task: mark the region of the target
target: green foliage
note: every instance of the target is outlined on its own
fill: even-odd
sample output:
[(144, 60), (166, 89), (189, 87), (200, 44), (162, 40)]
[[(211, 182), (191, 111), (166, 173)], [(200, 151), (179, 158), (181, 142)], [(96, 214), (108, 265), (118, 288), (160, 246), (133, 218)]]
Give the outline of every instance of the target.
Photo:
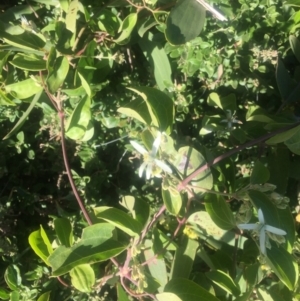
[(1, 274), (0, 299), (13, 301), (90, 300), (122, 301), (135, 300), (186, 301), (200, 300), (299, 300), (299, 284), (300, 242), (298, 231), (300, 219), (299, 183), (300, 153), (299, 136), (300, 46), (299, 35), (300, 13), (299, 1), (216, 1), (209, 3), (203, 0), (96, 1), (92, 0), (20, 0), (16, 1), (2, 1), (0, 19), (0, 129), (2, 139), (0, 143), (0, 230)]

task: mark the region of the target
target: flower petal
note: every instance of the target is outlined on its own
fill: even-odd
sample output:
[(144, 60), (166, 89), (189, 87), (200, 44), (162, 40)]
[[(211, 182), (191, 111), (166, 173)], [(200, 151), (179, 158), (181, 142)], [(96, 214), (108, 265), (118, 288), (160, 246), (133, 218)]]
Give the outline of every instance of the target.
[(159, 148), (161, 141), (161, 134), (162, 133), (158, 132), (158, 135), (153, 144), (152, 149), (150, 155), (153, 158), (155, 158)]
[(258, 211), (258, 215), (259, 223), (261, 224), (265, 224), (264, 216), (262, 211), (260, 208)]
[(236, 225), (239, 226), (237, 227), (243, 230), (255, 230), (260, 227), (259, 226), (258, 224), (240, 224)]
[(148, 163), (146, 171), (146, 179), (150, 179), (151, 177), (151, 175), (153, 167), (153, 163), (152, 162), (148, 162)]
[(143, 155), (149, 152), (145, 149), (145, 148), (135, 141), (130, 141), (131, 144), (137, 151)]
[(147, 162), (143, 162), (140, 167), (139, 170), (139, 177), (141, 178), (143, 175), (143, 173), (147, 165)]
[(281, 229), (268, 225), (266, 225), (265, 228), (266, 231), (279, 235), (286, 235), (287, 233), (287, 232)]
[(154, 160), (156, 165), (162, 169), (164, 171), (171, 174), (172, 173), (172, 169), (165, 163), (164, 162), (157, 159)]
[(262, 227), (262, 228), (259, 234), (260, 247), (261, 253), (265, 255), (266, 253), (266, 238), (265, 227)]

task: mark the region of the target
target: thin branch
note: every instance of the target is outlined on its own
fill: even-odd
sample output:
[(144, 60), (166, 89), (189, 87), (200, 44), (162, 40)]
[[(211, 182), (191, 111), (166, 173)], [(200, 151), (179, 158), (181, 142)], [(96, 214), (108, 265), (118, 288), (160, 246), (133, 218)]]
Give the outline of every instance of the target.
[(248, 147), (250, 147), (259, 143), (263, 142), (268, 139), (278, 134), (282, 133), (299, 125), (300, 125), (300, 121), (296, 123), (285, 127), (266, 134), (260, 137), (250, 141), (237, 147), (233, 149), (232, 149), (226, 153), (219, 156), (212, 160), (211, 162), (207, 163), (195, 171), (181, 182), (177, 187), (178, 191), (185, 189), (189, 182), (193, 180), (198, 175), (212, 166), (218, 163), (226, 158), (231, 156)]

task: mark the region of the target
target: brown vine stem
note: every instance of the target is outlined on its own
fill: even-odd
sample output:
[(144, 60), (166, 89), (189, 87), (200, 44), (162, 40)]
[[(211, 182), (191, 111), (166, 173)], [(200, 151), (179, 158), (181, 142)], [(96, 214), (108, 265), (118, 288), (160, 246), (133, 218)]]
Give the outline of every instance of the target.
[(198, 175), (202, 172), (206, 170), (210, 167), (218, 163), (226, 158), (231, 156), (248, 147), (250, 147), (259, 143), (263, 142), (268, 139), (278, 134), (282, 133), (299, 125), (300, 125), (299, 121), (293, 124), (266, 134), (262, 136), (247, 142), (237, 147), (232, 149), (226, 153), (219, 156), (212, 160), (211, 162), (207, 163), (199, 168), (186, 178), (180, 183), (179, 183), (177, 187), (178, 191), (184, 190), (190, 181), (191, 181)]

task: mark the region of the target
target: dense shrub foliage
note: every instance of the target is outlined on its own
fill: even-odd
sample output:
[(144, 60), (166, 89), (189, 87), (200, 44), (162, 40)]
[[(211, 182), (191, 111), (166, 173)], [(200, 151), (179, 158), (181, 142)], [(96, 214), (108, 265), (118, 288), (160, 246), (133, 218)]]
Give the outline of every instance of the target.
[(0, 184), (0, 233), (1, 273), (0, 299), (13, 301), (84, 300), (113, 300), (204, 301), (233, 300), (294, 301), (300, 299), (299, 275), (300, 243), (298, 232), (300, 220), (299, 180), (300, 176), (300, 43), (298, 37), (300, 22), (300, 0), (277, 1), (273, 0), (215, 0), (209, 3), (203, 0), (37, 0), (7, 1), (0, 3)]

